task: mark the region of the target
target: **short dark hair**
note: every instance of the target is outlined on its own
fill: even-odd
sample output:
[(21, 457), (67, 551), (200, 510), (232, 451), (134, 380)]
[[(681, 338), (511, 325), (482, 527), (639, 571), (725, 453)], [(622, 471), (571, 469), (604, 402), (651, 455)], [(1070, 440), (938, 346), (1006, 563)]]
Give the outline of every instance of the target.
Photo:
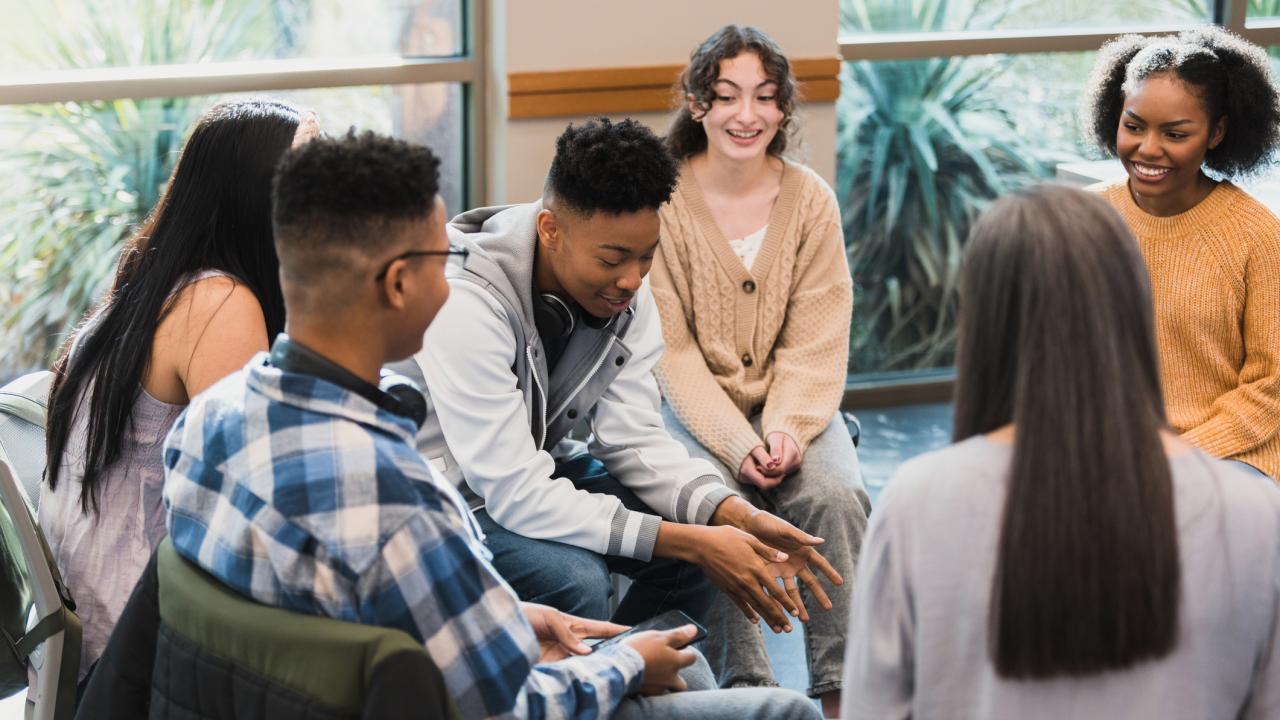
[(273, 185), (273, 224), (277, 247), (282, 256), (291, 251), (314, 251), (336, 243), (346, 246), (358, 245), (372, 255), (383, 252), (391, 237), (383, 231), (388, 223), (418, 219), (432, 212), (439, 189), (439, 158), (427, 147), (366, 131), (358, 134), (352, 131), (339, 138), (317, 138), (287, 152), (277, 167)]
[(1181, 574), (1171, 472), (1159, 433), (1166, 425), (1159, 374), (1150, 285), (1143, 257), (1124, 220), (1100, 196), (1079, 189), (1048, 185), (1021, 190), (995, 201), (972, 227), (962, 270), (953, 438), (958, 441), (1014, 424), (1013, 458), (1008, 472), (989, 613), (989, 647), (994, 667), (1002, 678), (1024, 679), (1081, 676), (1125, 668), (1170, 653), (1177, 643)]
[(577, 126), (570, 124), (556, 141), (556, 152), (546, 179), (545, 192), (574, 210), (589, 216), (598, 211), (614, 214), (634, 212), (645, 209), (656, 209), (669, 200), (676, 186), (679, 169), (661, 140), (649, 129), (635, 120), (627, 119), (615, 124), (605, 117), (597, 117)]
[(1146, 37), (1137, 35), (1125, 35), (1102, 46), (1086, 91), (1081, 123), (1096, 144), (1111, 155), (1116, 153), (1116, 138), (1126, 90), (1132, 91), (1135, 84), (1153, 75), (1171, 74), (1194, 90), (1213, 124), (1225, 117), (1230, 119), (1222, 142), (1206, 153), (1204, 166), (1228, 177), (1247, 175), (1268, 167), (1273, 161), (1272, 152), (1280, 140), (1280, 100), (1273, 82), (1269, 58), (1264, 50), (1221, 28), (1205, 27), (1169, 36)]
[[(766, 151), (771, 155), (780, 157), (786, 150), (789, 134), (792, 130), (795, 106), (798, 98), (797, 82), (788, 60), (774, 40), (758, 28), (731, 24), (718, 29), (691, 53), (689, 64), (682, 71), (675, 88), (677, 112), (665, 140), (675, 158), (682, 160), (705, 151), (707, 147), (706, 130), (697, 120), (710, 110), (716, 97), (715, 82), (719, 77), (721, 61), (732, 59), (744, 53), (754, 53), (759, 58), (766, 77), (777, 84), (775, 101), (784, 118)], [(695, 117), (687, 105), (690, 94), (700, 113)]]

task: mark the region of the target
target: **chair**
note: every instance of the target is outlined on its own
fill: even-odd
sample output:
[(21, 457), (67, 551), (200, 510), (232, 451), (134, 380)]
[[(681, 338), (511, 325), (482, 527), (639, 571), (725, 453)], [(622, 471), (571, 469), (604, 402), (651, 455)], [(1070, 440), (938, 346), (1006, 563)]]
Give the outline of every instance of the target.
[(156, 552), (160, 621), (151, 685), (150, 718), (374, 718), (458, 718), (458, 712), (448, 696), (443, 679), (421, 644), (402, 631), (301, 614), (262, 605), (239, 595), (178, 555), (167, 538)]
[(50, 371), (40, 371), (25, 375), (0, 388), (0, 458), (10, 463), (35, 514), (38, 510), (41, 483), (46, 466), (45, 449), (46, 406), (53, 375)]
[[(62, 583), (40, 529), (35, 523), (22, 490), (9, 463), (0, 458), (0, 631), (9, 655), (2, 660), (4, 692), (10, 694), (26, 686), (28, 678), (33, 677), (34, 697), (29, 700), (27, 717), (34, 720), (69, 720), (75, 712), (76, 686), (80, 659), (81, 625), (74, 611), (74, 604)], [(30, 673), (24, 676), (21, 668), (25, 662)]]
[(842, 417), (850, 433), (851, 441), (855, 448), (859, 447), (861, 436), (861, 423), (853, 413), (846, 411), (842, 411)]

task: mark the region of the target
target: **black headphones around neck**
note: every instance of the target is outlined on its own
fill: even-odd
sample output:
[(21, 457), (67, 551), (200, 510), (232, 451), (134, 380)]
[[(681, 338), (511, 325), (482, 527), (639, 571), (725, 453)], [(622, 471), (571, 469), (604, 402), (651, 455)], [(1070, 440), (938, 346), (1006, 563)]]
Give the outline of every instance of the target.
[(613, 322), (616, 316), (598, 318), (582, 311), (573, 301), (564, 299), (553, 293), (535, 293), (533, 305), (535, 324), (541, 337), (564, 338), (572, 335), (580, 320), (583, 325), (598, 330), (608, 328)]
[(378, 407), (396, 415), (410, 419), (417, 428), (421, 428), (427, 417), (427, 403), (420, 389), (408, 378), (385, 368), (381, 369), (381, 380), (379, 386), (374, 386), (348, 370), (310, 349), (292, 340), (282, 332), (277, 337), (271, 349), (269, 359), (272, 366), (285, 371), (315, 376), (364, 397)]

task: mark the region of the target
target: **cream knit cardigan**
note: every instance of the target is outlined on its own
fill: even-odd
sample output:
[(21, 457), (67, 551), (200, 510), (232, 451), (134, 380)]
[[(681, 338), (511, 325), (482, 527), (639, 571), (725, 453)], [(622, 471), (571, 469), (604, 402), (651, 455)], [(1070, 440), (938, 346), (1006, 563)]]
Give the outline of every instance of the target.
[(801, 451), (829, 424), (840, 403), (846, 378), (853, 291), (835, 194), (819, 176), (804, 166), (786, 161), (779, 194), (770, 215), (766, 235), (752, 268), (748, 271), (719, 230), (687, 165), (672, 200), (661, 208), (661, 244), (649, 278), (662, 320), (666, 349), (656, 371), (661, 390), (680, 421), (734, 473), (753, 448), (765, 445), (748, 418), (761, 413), (762, 435), (783, 431), (795, 440)]

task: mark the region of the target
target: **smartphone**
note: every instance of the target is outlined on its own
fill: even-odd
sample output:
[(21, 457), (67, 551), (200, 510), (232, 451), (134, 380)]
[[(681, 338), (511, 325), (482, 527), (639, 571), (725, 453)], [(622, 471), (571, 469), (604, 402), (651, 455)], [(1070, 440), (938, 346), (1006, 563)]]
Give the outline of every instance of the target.
[(705, 638), (707, 634), (706, 629), (683, 612), (679, 610), (670, 610), (650, 619), (644, 621), (617, 635), (609, 638), (592, 640), (585, 642), (595, 651), (615, 644), (636, 633), (652, 630), (662, 631), (671, 630), (688, 625), (695, 626), (696, 632), (689, 644), (698, 642)]

